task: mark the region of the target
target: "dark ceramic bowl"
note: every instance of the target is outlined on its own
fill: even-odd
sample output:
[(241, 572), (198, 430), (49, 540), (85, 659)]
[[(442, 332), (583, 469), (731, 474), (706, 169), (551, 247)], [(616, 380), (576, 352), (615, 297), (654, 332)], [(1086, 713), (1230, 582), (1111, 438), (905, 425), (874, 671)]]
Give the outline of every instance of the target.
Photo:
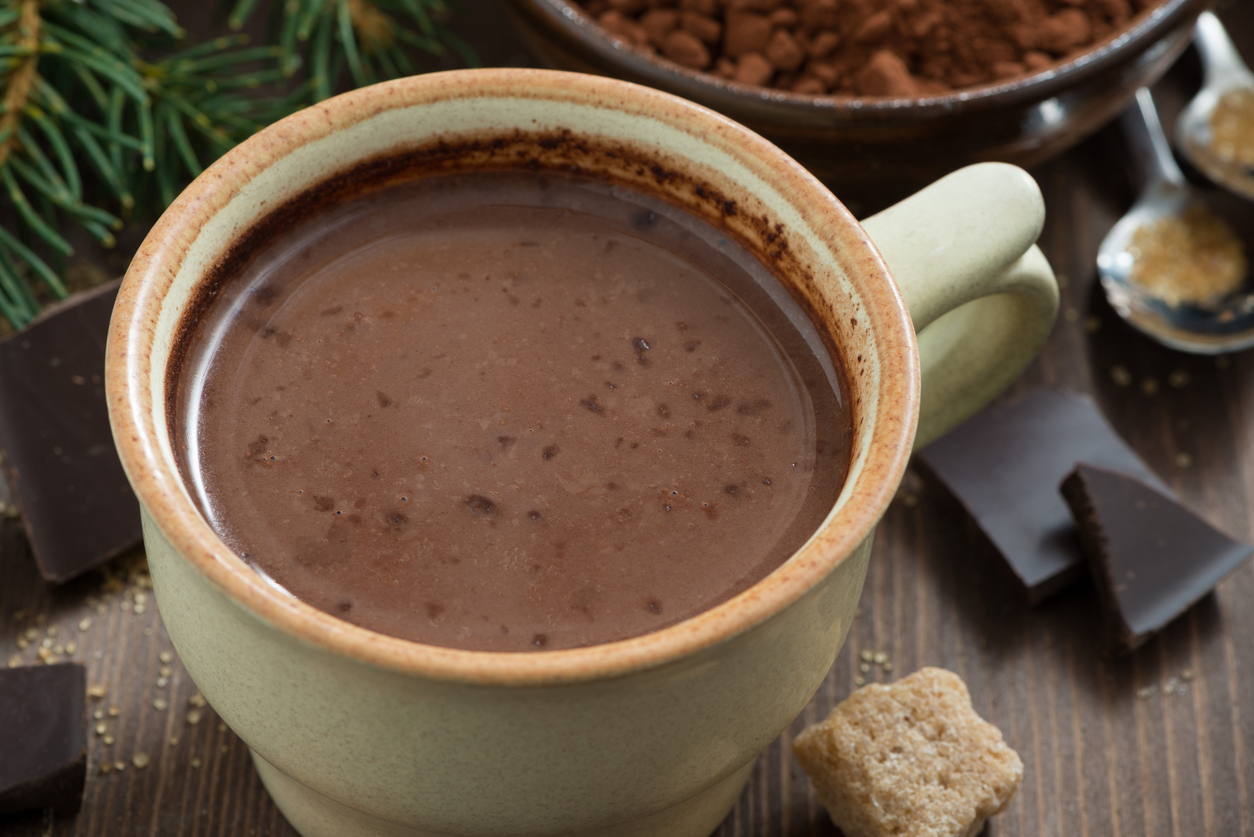
[(504, 0), (528, 46), (550, 67), (606, 75), (655, 87), (698, 102), (731, 117), (775, 142), (847, 200), (871, 208), (884, 205), (956, 168), (978, 161), (1005, 161), (1028, 167), (1057, 155), (1096, 131), (1129, 104), (1137, 87), (1153, 84), (1189, 44), (1197, 15), (1212, 4), (1212, 0), (1168, 0), (1123, 31), (1073, 59), (1037, 74), (921, 99), (813, 97), (743, 85), (687, 69), (641, 50), (605, 31), (576, 6), (563, 0)]

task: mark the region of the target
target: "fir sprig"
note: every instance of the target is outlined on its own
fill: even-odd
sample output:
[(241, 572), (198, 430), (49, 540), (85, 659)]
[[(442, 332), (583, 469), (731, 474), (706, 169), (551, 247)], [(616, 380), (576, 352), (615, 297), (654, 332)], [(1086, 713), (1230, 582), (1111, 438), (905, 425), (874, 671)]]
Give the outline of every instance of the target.
[[(415, 50), (435, 56), (445, 56), (450, 50), (469, 66), (478, 64), (473, 51), (446, 25), (451, 12), (444, 0), (286, 0), (273, 6), (270, 23), (275, 35), (270, 39), (282, 48), (281, 64), (286, 75), (303, 77), (310, 85), (310, 103), (320, 101), (339, 91), (346, 80), (357, 87), (417, 72), (411, 57)], [(254, 13), (259, 0), (237, 0), (229, 16), (230, 26), (240, 30)]]
[[(0, 78), (5, 83), (0, 112), (0, 316), (17, 329), (36, 316), (44, 302), (68, 295), (63, 278), (72, 247), (64, 232), (74, 224), (108, 248), (125, 219), (152, 217), (171, 202), (183, 185), (238, 142), (277, 118), (343, 89), (414, 72), (414, 50), (440, 56), (451, 50), (472, 65), (475, 56), (447, 27), (448, 10), (443, 0), (281, 0), (273, 5), (273, 35), (268, 46), (248, 47), (242, 34), (187, 45), (175, 16), (160, 0), (18, 0), (0, 10)], [(257, 8), (259, 0), (235, 0), (229, 22), (238, 29)]]
[(4, 72), (5, 92), (0, 120), (0, 183), (13, 217), (7, 229), (0, 228), (0, 313), (16, 329), (37, 315), (42, 300), (67, 296), (63, 276), (66, 258), (74, 252), (63, 231), (75, 223), (107, 248), (115, 245), (114, 233), (132, 213), (155, 211), (172, 201), (180, 185), (240, 140), (296, 106), (293, 97), (229, 97), (223, 91), (281, 80), (279, 48), (244, 49), (242, 36), (226, 38), (149, 60), (144, 57), (176, 43), (184, 34), (169, 9), (156, 0), (25, 0), (0, 15), (0, 69)]

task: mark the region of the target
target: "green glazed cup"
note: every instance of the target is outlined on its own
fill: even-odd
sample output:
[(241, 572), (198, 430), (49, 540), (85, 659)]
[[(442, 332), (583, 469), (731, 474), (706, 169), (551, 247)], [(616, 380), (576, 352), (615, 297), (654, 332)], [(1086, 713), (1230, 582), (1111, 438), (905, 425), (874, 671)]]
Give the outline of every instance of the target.
[[(1035, 242), (1044, 217), (1039, 190), (1023, 171), (996, 163), (965, 169), (860, 225), (818, 181), (766, 140), (711, 111), (652, 89), (591, 76), (507, 68), (433, 74), (366, 88), (311, 107), (257, 134), (205, 171), (164, 214), (142, 246), (119, 292), (107, 349), (107, 391), (115, 440), (141, 505), (148, 560), (165, 624), (188, 670), (212, 706), (249, 746), (259, 773), (283, 813), (303, 835), (697, 837), (713, 830), (732, 807), (758, 754), (799, 714), (830, 668), (855, 613), (875, 528), (902, 476), (913, 444), (935, 437), (984, 404), (1020, 373), (1042, 344), (1057, 312), (1057, 285)], [(358, 628), (275, 591), (228, 549), (202, 518), (181, 479), (169, 432), (172, 352), (213, 268), (242, 234), (316, 186), (383, 166), (410, 173), (522, 166), (543, 170), (578, 170), (651, 192), (719, 224), (765, 260), (846, 364), (854, 420), (853, 456), (847, 483), (826, 521), (797, 553), (759, 584), (696, 617), (648, 635), (594, 647), (525, 654), (473, 652), (421, 645)]]

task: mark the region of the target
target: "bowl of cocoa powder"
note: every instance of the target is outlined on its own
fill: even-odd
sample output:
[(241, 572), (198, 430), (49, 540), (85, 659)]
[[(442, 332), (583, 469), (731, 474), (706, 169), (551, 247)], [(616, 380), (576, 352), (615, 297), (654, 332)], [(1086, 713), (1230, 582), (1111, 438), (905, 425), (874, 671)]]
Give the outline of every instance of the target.
[(992, 159), (1030, 166), (1055, 156), (1100, 128), (1129, 103), (1136, 88), (1155, 82), (1187, 47), (1196, 17), (1212, 0), (507, 0), (506, 6), (532, 50), (552, 67), (607, 75), (663, 89), (718, 110), (768, 137), (846, 198), (872, 210), (964, 164)]

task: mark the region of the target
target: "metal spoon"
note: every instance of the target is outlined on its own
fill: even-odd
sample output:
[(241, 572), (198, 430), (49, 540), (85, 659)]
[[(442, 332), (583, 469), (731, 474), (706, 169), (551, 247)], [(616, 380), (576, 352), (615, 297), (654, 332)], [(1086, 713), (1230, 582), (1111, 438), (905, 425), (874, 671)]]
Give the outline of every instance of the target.
[(1175, 162), (1161, 127), (1149, 89), (1141, 88), (1136, 95), (1136, 102), (1121, 118), (1121, 125), (1144, 183), (1138, 202), (1113, 227), (1099, 247), (1097, 264), (1103, 289), (1115, 310), (1134, 327), (1166, 346), (1199, 354), (1220, 354), (1254, 346), (1254, 301), (1248, 275), (1240, 288), (1213, 304), (1202, 307), (1188, 304), (1172, 305), (1152, 295), (1130, 279), (1136, 253), (1132, 241), (1137, 229), (1170, 216), (1182, 217), (1189, 207), (1202, 198), (1190, 187)]
[(1254, 102), (1254, 75), (1242, 60), (1220, 20), (1211, 11), (1199, 15), (1194, 41), (1203, 62), (1205, 75), (1203, 88), (1192, 100), (1177, 121), (1175, 135), (1177, 146), (1190, 162), (1214, 182), (1254, 200), (1254, 165), (1236, 161), (1216, 150), (1212, 128), (1212, 116), (1222, 97), (1234, 91), (1247, 90)]

